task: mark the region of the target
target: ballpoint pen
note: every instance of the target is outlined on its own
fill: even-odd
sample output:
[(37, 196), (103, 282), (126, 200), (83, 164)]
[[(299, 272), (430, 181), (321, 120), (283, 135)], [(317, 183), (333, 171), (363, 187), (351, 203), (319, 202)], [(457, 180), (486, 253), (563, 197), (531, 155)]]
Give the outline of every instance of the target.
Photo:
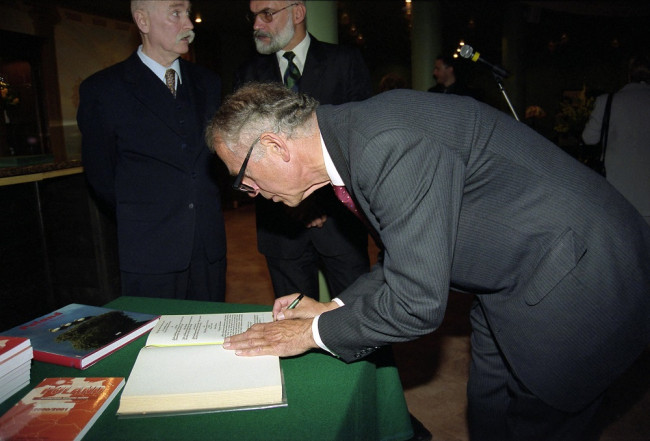
[(300, 294), (295, 300), (291, 302), (287, 309), (294, 309), (298, 304), (304, 296), (304, 294)]

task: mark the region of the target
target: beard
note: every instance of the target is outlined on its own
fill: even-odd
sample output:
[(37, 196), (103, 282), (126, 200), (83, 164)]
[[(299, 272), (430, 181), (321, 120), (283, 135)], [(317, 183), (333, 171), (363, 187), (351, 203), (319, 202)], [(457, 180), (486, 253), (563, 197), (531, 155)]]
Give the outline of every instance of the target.
[[(263, 54), (271, 54), (276, 52), (287, 46), (295, 34), (295, 28), (292, 20), (289, 19), (283, 29), (279, 31), (276, 35), (266, 32), (260, 30), (254, 31), (254, 40), (258, 53)], [(267, 44), (258, 38), (269, 38), (270, 40)]]

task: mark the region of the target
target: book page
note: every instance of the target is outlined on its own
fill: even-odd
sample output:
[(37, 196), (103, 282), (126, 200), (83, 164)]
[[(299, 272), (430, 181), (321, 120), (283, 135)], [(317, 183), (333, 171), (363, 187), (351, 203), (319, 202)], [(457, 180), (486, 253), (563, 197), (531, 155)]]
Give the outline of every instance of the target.
[(254, 324), (272, 321), (272, 312), (217, 314), (169, 315), (162, 315), (157, 324), (151, 332), (147, 340), (147, 346), (180, 346), (222, 344), (226, 337), (244, 332)]

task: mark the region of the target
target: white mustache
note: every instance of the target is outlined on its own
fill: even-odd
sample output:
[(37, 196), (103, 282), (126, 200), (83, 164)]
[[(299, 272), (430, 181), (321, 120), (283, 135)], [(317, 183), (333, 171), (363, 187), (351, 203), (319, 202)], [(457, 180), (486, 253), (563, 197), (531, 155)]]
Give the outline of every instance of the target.
[(195, 32), (192, 30), (188, 30), (182, 32), (177, 35), (176, 40), (177, 43), (181, 41), (182, 39), (187, 38), (188, 38), (188, 43), (192, 43), (195, 37)]
[(253, 35), (255, 39), (260, 38), (270, 38), (271, 36), (271, 34), (267, 32), (259, 30), (255, 30)]

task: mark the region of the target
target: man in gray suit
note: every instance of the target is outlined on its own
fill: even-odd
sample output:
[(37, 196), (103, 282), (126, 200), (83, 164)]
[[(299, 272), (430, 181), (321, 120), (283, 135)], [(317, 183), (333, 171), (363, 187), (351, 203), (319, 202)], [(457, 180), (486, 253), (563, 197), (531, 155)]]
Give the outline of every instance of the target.
[(273, 306), (277, 322), (252, 326), (246, 333), (226, 339), (225, 347), (241, 355), (295, 355), (319, 347), (349, 362), (361, 359), (383, 345), (410, 340), (434, 331), (442, 322), (450, 288), (477, 295), (470, 316), (472, 324), (472, 359), (468, 389), (468, 415), (472, 440), (583, 440), (606, 389), (642, 352), (650, 340), (650, 229), (636, 210), (603, 178), (579, 163), (537, 133), (508, 116), (470, 98), (401, 90), (388, 91), (364, 102), (320, 107), (310, 98), (267, 83), (243, 87), (226, 101), (208, 127), (208, 141), (230, 169), (238, 189), (295, 207), (317, 188), (343, 185), (385, 246), (385, 259), (328, 304), (304, 298), (294, 310), (287, 307), (297, 296), (278, 298)]

